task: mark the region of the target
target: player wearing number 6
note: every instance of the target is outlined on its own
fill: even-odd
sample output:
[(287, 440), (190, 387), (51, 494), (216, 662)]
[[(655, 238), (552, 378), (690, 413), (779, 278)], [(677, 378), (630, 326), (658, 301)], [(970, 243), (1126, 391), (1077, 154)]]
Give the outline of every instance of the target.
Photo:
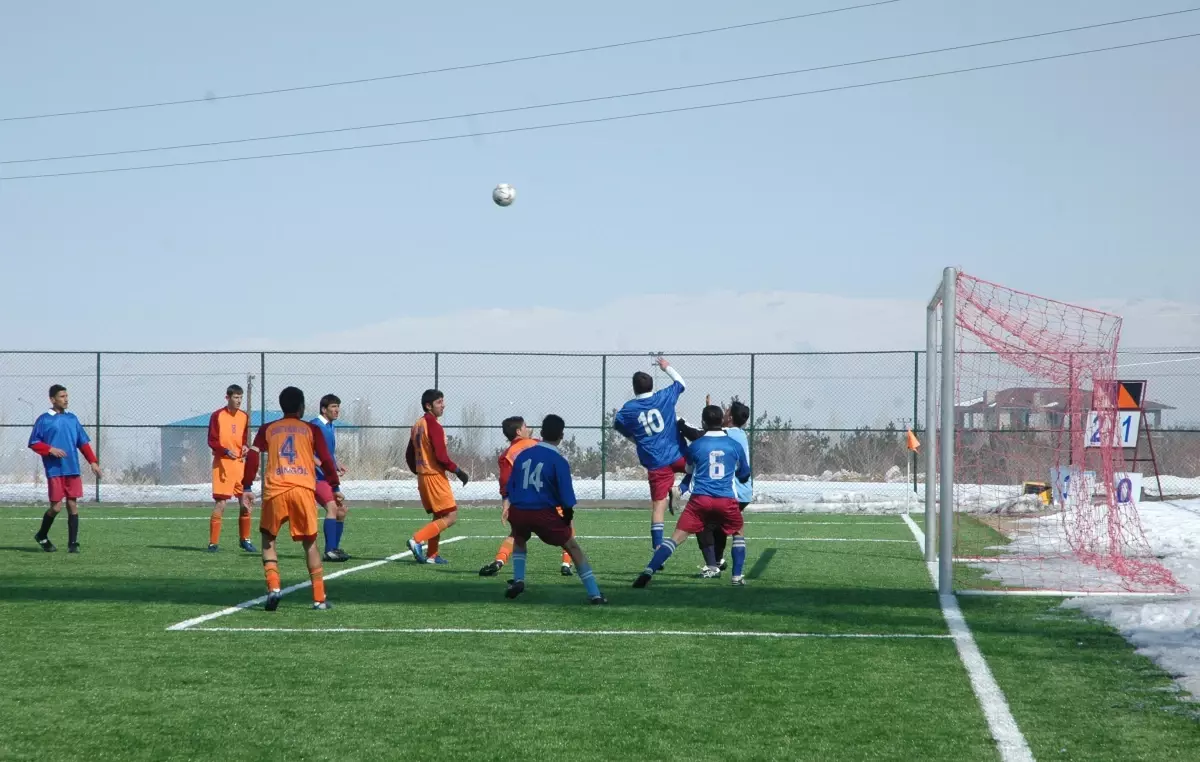
[(723, 412), (719, 406), (707, 405), (702, 412), (704, 435), (688, 446), (687, 460), (692, 469), (692, 495), (671, 537), (666, 539), (656, 551), (645, 569), (633, 584), (636, 589), (646, 587), (655, 572), (660, 570), (679, 544), (689, 536), (704, 531), (706, 524), (713, 525), (728, 535), (732, 535), (733, 585), (744, 585), (745, 540), (742, 535), (743, 519), (737, 500), (736, 481), (747, 482), (751, 475), (749, 464), (741, 444), (723, 430)]
[(675, 474), (684, 472), (686, 465), (676, 429), (676, 406), (680, 395), (685, 389), (685, 383), (664, 357), (659, 357), (657, 363), (672, 379), (671, 385), (654, 392), (652, 376), (642, 371), (634, 373), (632, 380), (635, 397), (624, 405), (614, 418), (613, 426), (616, 431), (635, 443), (639, 461), (647, 470), (650, 489), (652, 518), (651, 529), (652, 548), (657, 549), (662, 543), (666, 510), (674, 487)]

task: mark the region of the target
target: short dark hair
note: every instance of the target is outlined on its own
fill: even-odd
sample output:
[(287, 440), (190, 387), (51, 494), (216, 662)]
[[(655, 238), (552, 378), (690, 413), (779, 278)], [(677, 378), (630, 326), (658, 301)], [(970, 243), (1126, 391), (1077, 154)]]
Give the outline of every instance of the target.
[(66, 387), (60, 384), (53, 384), (49, 389), (49, 398), (54, 398), (59, 392), (66, 391)]
[(730, 415), (734, 426), (740, 428), (749, 420), (751, 413), (750, 408), (744, 403), (735, 399), (730, 403)]
[(427, 406), (440, 399), (444, 399), (444, 394), (440, 390), (434, 389), (428, 389), (422, 394), (421, 399), (422, 410), (427, 411)]
[(525, 422), (523, 417), (519, 416), (513, 416), (502, 420), (502, 431), (507, 440), (511, 442), (516, 438), (518, 432)]
[(556, 443), (561, 441), (564, 435), (565, 425), (563, 418), (555, 414), (548, 414), (543, 420), (541, 428), (542, 439), (547, 442), (552, 443)]
[(334, 404), (341, 405), (341, 401), (340, 398), (333, 394), (325, 394), (320, 400), (319, 405), (319, 409), (323, 411), (330, 405)]
[(281, 391), (279, 395), (279, 402), (281, 410), (285, 415), (297, 415), (302, 413), (305, 403), (304, 393), (298, 388), (292, 386), (288, 386)]
[(642, 394), (647, 393), (653, 390), (653, 378), (647, 373), (642, 371), (638, 371), (633, 374), (632, 380), (633, 388), (635, 394)]
[(708, 405), (703, 408), (702, 415), (702, 422), (706, 430), (719, 430), (723, 427), (724, 414), (723, 410), (717, 405)]
[(240, 385), (232, 384), (226, 388), (226, 396), (230, 396), (234, 394), (238, 394), (241, 395), (245, 393), (243, 389)]

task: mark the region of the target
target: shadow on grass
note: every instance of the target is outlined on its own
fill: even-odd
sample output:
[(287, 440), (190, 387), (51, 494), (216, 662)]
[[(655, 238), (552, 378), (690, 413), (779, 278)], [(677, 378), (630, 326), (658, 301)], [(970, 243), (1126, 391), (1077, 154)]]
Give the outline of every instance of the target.
[(149, 545), (145, 547), (150, 549), (175, 551), (182, 552), (196, 552), (207, 553), (207, 547), (191, 546), (168, 545)]
[(37, 547), (13, 546), (0, 546), (0, 552), (10, 552), (33, 553), (43, 553), (44, 551)]

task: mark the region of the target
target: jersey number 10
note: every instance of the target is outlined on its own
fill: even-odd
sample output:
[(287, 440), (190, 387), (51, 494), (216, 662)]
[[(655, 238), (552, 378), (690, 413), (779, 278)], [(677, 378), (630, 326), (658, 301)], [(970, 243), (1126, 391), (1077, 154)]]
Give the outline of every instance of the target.
[(661, 413), (656, 409), (653, 408), (638, 415), (638, 421), (643, 427), (647, 436), (662, 432), (665, 428), (665, 424)]

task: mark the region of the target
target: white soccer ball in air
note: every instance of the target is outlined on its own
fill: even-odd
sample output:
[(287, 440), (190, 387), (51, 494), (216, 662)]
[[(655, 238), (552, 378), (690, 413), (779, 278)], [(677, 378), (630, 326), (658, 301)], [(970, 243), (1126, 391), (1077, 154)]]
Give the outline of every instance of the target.
[(508, 184), (503, 183), (496, 186), (492, 194), (492, 198), (497, 205), (504, 207), (511, 205), (515, 199), (516, 193), (515, 188)]

